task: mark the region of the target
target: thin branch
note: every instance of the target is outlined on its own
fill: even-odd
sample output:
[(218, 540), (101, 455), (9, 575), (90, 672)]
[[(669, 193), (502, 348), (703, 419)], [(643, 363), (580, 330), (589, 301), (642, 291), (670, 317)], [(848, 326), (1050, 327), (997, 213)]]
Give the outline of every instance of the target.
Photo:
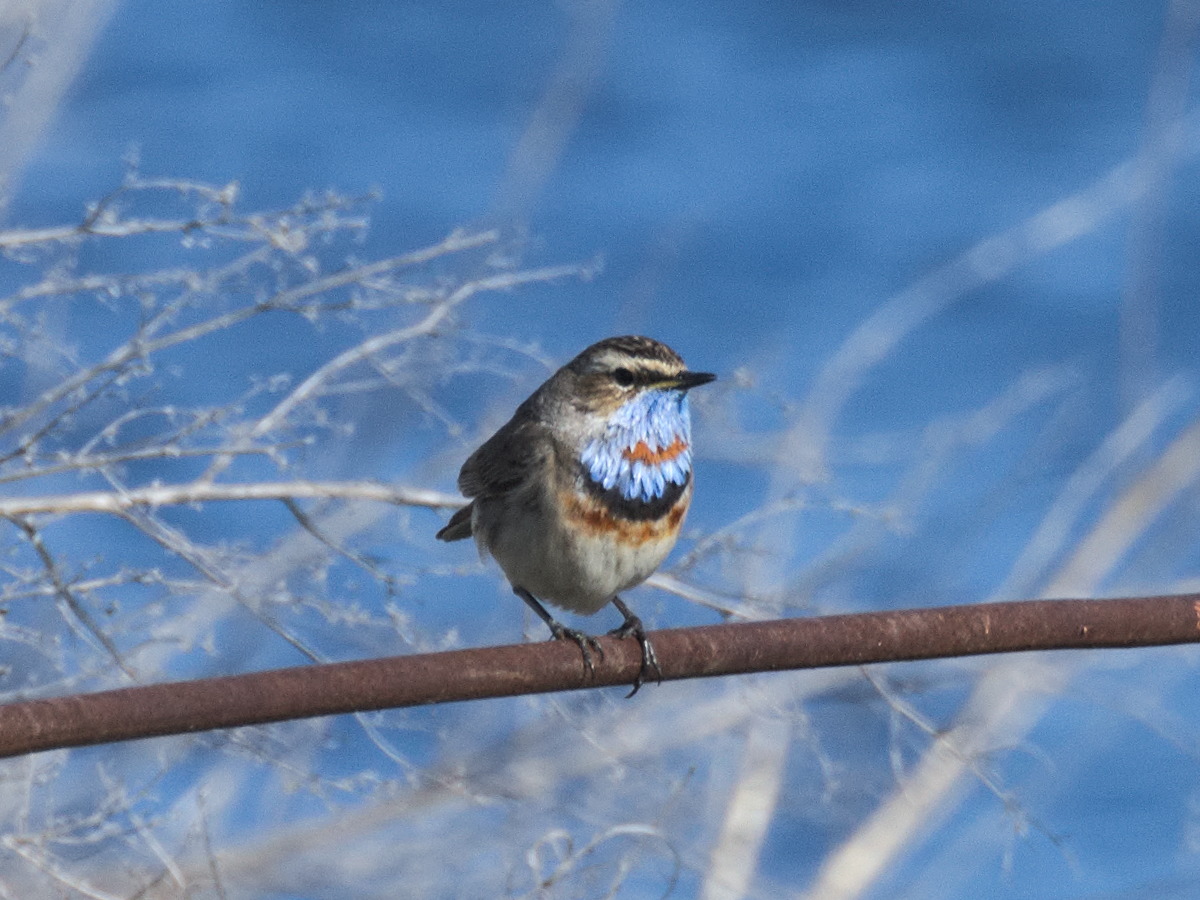
[(282, 500), (285, 506), (300, 525), (317, 540), (335, 553), (361, 568), (386, 587), (390, 594), (395, 594), (397, 587), (397, 583), (395, 578), (375, 565), (370, 559), (350, 548), (344, 546), (325, 533), (309, 515), (303, 511), (291, 497)]
[[(571, 642), (555, 641), (310, 666), (0, 705), (0, 758), (38, 751), (353, 712), (629, 684), (642, 666), (637, 642), (602, 636), (603, 653), (589, 674)], [(725, 675), (1039, 650), (1125, 648), (1200, 642), (1200, 594), (1103, 600), (1044, 600), (918, 609), (665, 630), (652, 635), (665, 681)]]
[(317, 663), (325, 661), (301, 639), (264, 611), (262, 603), (254, 601), (238, 588), (236, 581), (221, 568), (215, 554), (192, 543), (181, 531), (168, 525), (155, 516), (153, 510), (142, 508), (126, 510), (122, 515), (124, 519), (168, 552), (182, 559), (212, 584), (232, 597), (248, 613), (291, 646), (312, 663)]
[(67, 472), (82, 472), (89, 473), (109, 467), (126, 463), (153, 460), (174, 460), (199, 457), (207, 457), (230, 453), (247, 456), (259, 455), (271, 456), (279, 451), (304, 445), (299, 441), (267, 447), (247, 447), (231, 450), (226, 447), (202, 447), (188, 448), (179, 446), (172, 437), (171, 442), (132, 450), (92, 455), (83, 450), (75, 454), (57, 456), (60, 462), (35, 466), (0, 475), (0, 484), (42, 478)]
[(134, 681), (138, 680), (136, 674), (126, 663), (116, 645), (97, 623), (72, 590), (66, 579), (62, 577), (58, 564), (44, 543), (40, 533), (34, 524), (28, 520), (18, 516), (9, 518), (24, 534), (40, 560), (54, 588), (54, 593), (62, 601), (65, 617), (73, 630), (87, 641), (98, 643), (125, 675)]
[(7, 498), (0, 500), (0, 518), (11, 518), (36, 514), (82, 513), (121, 513), (134, 508), (194, 504), (207, 502), (258, 500), (331, 499), (363, 500), (434, 509), (455, 509), (464, 503), (461, 497), (437, 491), (415, 488), (400, 488), (374, 482), (335, 482), (298, 480), (285, 482), (266, 482), (243, 484), (212, 484), (197, 482), (181, 485), (159, 485), (116, 491), (95, 491), (70, 494)]
[[(118, 372), (139, 359), (144, 360), (159, 352), (228, 328), (268, 311), (291, 309), (300, 300), (355, 283), (383, 272), (416, 265), (444, 255), (482, 246), (497, 240), (496, 232), (466, 233), (456, 231), (436, 245), (376, 262), (353, 267), (277, 293), (265, 299), (177, 329), (153, 338), (154, 325), (169, 321), (169, 316), (161, 312), (152, 322), (141, 327), (136, 335), (114, 350), (102, 361), (65, 379), (31, 403), (0, 420), (0, 429), (11, 430), (17, 428), (101, 375)], [(447, 307), (479, 291), (498, 289), (497, 284), (507, 279), (515, 285), (534, 279), (530, 273), (507, 273), (462, 286), (447, 300), (437, 306), (426, 321), (440, 322), (449, 311)]]
[[(27, 229), (0, 230), (0, 248), (8, 249), (76, 241), (85, 237), (128, 238), (132, 236), (200, 232), (233, 240), (260, 241), (265, 237), (275, 243), (279, 242), (277, 229), (265, 228), (263, 223), (277, 221), (281, 215), (314, 215), (350, 207), (365, 201), (367, 197), (345, 198), (334, 196), (322, 202), (304, 203), (280, 213), (239, 215), (232, 210), (239, 189), (236, 181), (218, 189), (195, 182), (133, 178), (91, 206), (82, 222), (72, 225)], [(117, 200), (148, 190), (162, 190), (183, 193), (198, 193), (206, 201), (220, 208), (212, 214), (198, 214), (183, 218), (121, 218)]]
[[(282, 426), (289, 415), (305, 401), (312, 398), (337, 374), (397, 344), (433, 333), (450, 315), (455, 308), (477, 293), (510, 289), (526, 284), (549, 281), (580, 274), (587, 275), (588, 269), (575, 265), (564, 265), (517, 272), (507, 272), (464, 283), (431, 309), (420, 322), (370, 338), (341, 353), (315, 371), (269, 412), (257, 422), (247, 437), (251, 442)], [(204, 477), (211, 481), (227, 468), (232, 459), (218, 456)]]

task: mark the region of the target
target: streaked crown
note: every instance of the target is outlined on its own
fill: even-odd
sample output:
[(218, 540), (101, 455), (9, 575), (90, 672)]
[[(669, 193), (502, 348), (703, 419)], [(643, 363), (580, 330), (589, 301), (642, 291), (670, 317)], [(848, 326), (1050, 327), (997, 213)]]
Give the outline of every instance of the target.
[(665, 344), (643, 336), (621, 336), (603, 340), (587, 348), (564, 367), (576, 376), (575, 391), (577, 398), (594, 412), (609, 413), (621, 407), (633, 396), (651, 390), (665, 390), (684, 391), (713, 380), (715, 375), (689, 372), (679, 354)]

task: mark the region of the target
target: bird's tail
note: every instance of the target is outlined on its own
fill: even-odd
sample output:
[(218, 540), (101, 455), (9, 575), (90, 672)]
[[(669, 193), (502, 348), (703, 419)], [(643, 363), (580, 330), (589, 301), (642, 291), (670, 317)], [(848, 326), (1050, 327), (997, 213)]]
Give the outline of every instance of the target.
[(437, 532), (436, 538), (443, 541), (450, 542), (465, 539), (472, 536), (472, 524), (473, 502), (456, 511), (452, 516), (446, 526)]

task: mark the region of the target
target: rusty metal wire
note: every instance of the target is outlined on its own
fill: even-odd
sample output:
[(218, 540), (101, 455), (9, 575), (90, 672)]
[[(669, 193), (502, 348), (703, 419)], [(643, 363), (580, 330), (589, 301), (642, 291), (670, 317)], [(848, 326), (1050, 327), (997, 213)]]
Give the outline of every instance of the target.
[[(637, 641), (600, 638), (604, 653), (589, 676), (575, 644), (559, 641), (464, 650), (285, 669), (0, 705), (0, 758), (47, 750), (250, 725), (308, 717), (487, 698), (631, 684), (642, 663)], [(1100, 600), (1046, 600), (954, 606), (664, 630), (651, 634), (665, 681), (722, 675), (1050, 649), (1123, 648), (1200, 642), (1200, 594)]]

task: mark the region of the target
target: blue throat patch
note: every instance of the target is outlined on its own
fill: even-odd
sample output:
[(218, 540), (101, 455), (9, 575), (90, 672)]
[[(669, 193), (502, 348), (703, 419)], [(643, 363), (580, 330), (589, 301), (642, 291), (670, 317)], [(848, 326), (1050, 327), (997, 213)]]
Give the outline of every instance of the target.
[[(603, 436), (593, 440), (583, 449), (581, 461), (592, 480), (607, 490), (616, 488), (625, 500), (648, 502), (662, 497), (670, 484), (683, 486), (686, 482), (691, 468), (690, 415), (686, 393), (678, 390), (650, 390), (637, 394), (613, 414)], [(677, 455), (660, 463), (629, 459), (626, 454), (643, 442), (652, 454), (670, 447), (679, 439), (686, 446)]]

